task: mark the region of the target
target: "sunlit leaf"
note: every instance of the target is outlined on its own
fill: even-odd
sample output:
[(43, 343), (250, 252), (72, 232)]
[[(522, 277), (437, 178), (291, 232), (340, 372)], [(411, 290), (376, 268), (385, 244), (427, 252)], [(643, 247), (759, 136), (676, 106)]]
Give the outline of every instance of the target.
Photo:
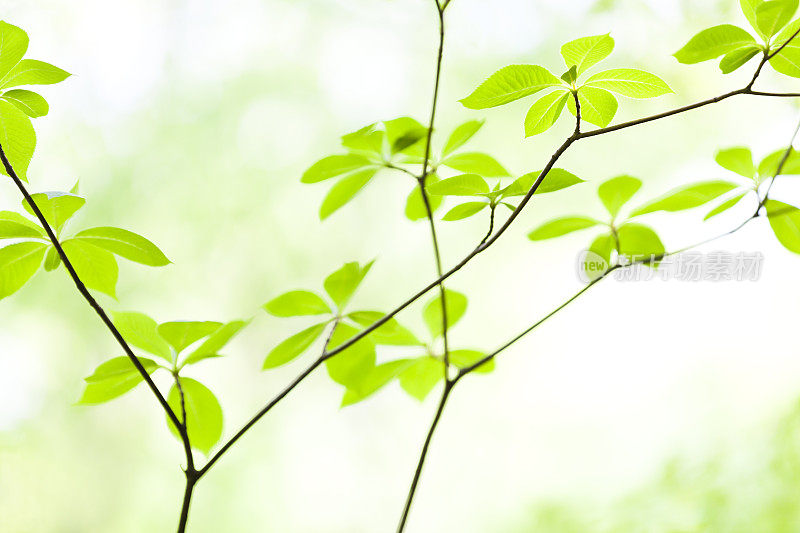
[[(423, 309), (423, 318), (432, 336), (435, 338), (442, 335), (443, 320), (442, 313), (441, 294), (438, 294), (428, 302)], [(445, 296), (447, 315), (448, 329), (452, 328), (463, 316), (466, 311), (468, 302), (467, 298), (464, 294), (448, 289), (445, 292)]]
[(319, 296), (313, 292), (302, 290), (295, 290), (283, 294), (267, 303), (263, 306), (266, 311), (274, 316), (281, 317), (286, 317), (325, 314), (332, 312), (327, 303)]
[[(458, 368), (466, 368), (478, 362), (486, 357), (485, 353), (473, 350), (460, 349), (450, 351), (449, 356), (450, 362)], [(475, 368), (474, 372), (481, 373), (488, 373), (494, 370), (495, 366), (495, 360), (493, 358)]]
[(210, 335), (221, 328), (223, 323), (211, 321), (173, 321), (160, 324), (157, 328), (158, 334), (171, 345), (174, 350), (179, 353), (192, 344), (205, 337)]
[(28, 90), (14, 89), (3, 93), (1, 98), (11, 103), (28, 116), (34, 118), (45, 116), (49, 110), (49, 106), (46, 100), (39, 94)]
[[(58, 192), (47, 192), (30, 195), (34, 202), (42, 213), (49, 224), (58, 232), (66, 223), (85, 203), (85, 199), (79, 196), (70, 193)], [(26, 211), (32, 215), (35, 214), (32, 208), (27, 201), (23, 201), (23, 206)]]
[(534, 65), (511, 65), (501, 69), (493, 74), (472, 93), (460, 101), (464, 106), (471, 109), (481, 109), (499, 106), (533, 94), (551, 86), (558, 86), (562, 84), (561, 80), (542, 67)]
[[(29, 118), (15, 105), (7, 101), (0, 99), (0, 145), (5, 153), (13, 169), (20, 179), (27, 181), (27, 170), (36, 145), (36, 136)], [(0, 173), (8, 175), (4, 165), (0, 165)]]
[(104, 293), (115, 298), (115, 290), (118, 277), (118, 266), (113, 254), (92, 244), (87, 243), (77, 239), (70, 239), (62, 242), (62, 247), (81, 280), (87, 287)]
[(69, 73), (53, 65), (42, 61), (27, 59), (23, 59), (12, 68), (0, 81), (0, 89), (28, 85), (42, 85), (59, 83), (71, 75)]
[(527, 114), (525, 120), (525, 136), (528, 137), (540, 134), (546, 131), (555, 124), (563, 111), (568, 99), (572, 97), (570, 92), (555, 91), (539, 99), (532, 105)]
[[(368, 338), (376, 344), (383, 345), (396, 345), (400, 346), (413, 345), (420, 345), (421, 343), (412, 332), (403, 326), (396, 319), (392, 318), (369, 334)], [(384, 317), (385, 314), (377, 311), (357, 311), (348, 314), (347, 317), (362, 327), (368, 327)]]
[(320, 160), (310, 167), (302, 176), (301, 182), (306, 183), (314, 183), (322, 181), (357, 170), (372, 164), (366, 157), (355, 154), (350, 154), (346, 155), (336, 155), (327, 157)]
[(600, 72), (588, 78), (585, 83), (586, 85), (603, 89), (631, 98), (652, 98), (673, 92), (671, 88), (658, 76), (642, 70), (627, 68), (620, 68)]
[(250, 322), (243, 320), (235, 320), (224, 324), (207, 337), (202, 343), (190, 353), (182, 363), (184, 365), (194, 364), (205, 359), (219, 356), (222, 348)]
[(430, 356), (423, 356), (418, 358), (408, 367), (403, 370), (399, 375), (399, 382), (402, 388), (411, 396), (422, 402), (430, 392), (444, 378), (444, 366), (442, 361)]
[(774, 200), (767, 200), (764, 204), (766, 208), (769, 222), (772, 229), (779, 242), (787, 249), (795, 253), (800, 254), (800, 209), (794, 206)]
[(618, 214), (622, 206), (628, 202), (640, 188), (642, 184), (641, 180), (630, 176), (623, 175), (610, 179), (599, 186), (598, 191), (598, 195), (604, 205), (613, 218)]
[(529, 239), (535, 241), (544, 240), (561, 236), (577, 231), (596, 226), (599, 224), (596, 220), (586, 217), (576, 216), (566, 217), (553, 220), (545, 223), (528, 234)]
[(728, 52), (723, 58), (720, 63), (720, 69), (725, 75), (733, 72), (748, 62), (760, 52), (761, 48), (755, 45), (750, 44)]
[(135, 312), (113, 312), (113, 319), (114, 324), (127, 343), (132, 345), (151, 354), (159, 356), (168, 361), (173, 361), (172, 352), (168, 343), (159, 335), (157, 323), (151, 318), (141, 313)]
[(371, 396), (385, 386), (412, 364), (412, 360), (403, 359), (389, 362), (374, 367), (356, 384), (351, 384), (345, 392), (341, 405), (342, 408), (362, 401)]
[[(86, 405), (99, 404), (118, 397), (131, 390), (144, 380), (142, 376), (129, 357), (124, 356), (111, 359), (99, 365), (89, 377), (85, 378), (86, 386), (78, 403)], [(139, 357), (138, 359), (148, 374), (152, 374), (159, 366), (156, 362), (147, 358)]]
[(713, 209), (704, 217), (704, 221), (709, 219), (723, 212), (728, 210), (733, 207), (741, 201), (748, 192), (742, 192), (744, 193), (738, 194), (722, 203), (718, 206)]
[(0, 20), (0, 79), (2, 79), (23, 57), (28, 47), (29, 41), (28, 37), (25, 31), (18, 27)]
[(741, 147), (732, 148), (721, 150), (716, 155), (715, 160), (719, 165), (726, 169), (736, 173), (746, 178), (752, 179), (755, 177), (756, 171), (753, 159), (752, 153), (749, 148)]
[(685, 64), (693, 64), (713, 59), (748, 45), (755, 45), (756, 41), (749, 33), (740, 27), (728, 24), (723, 24), (702, 31), (696, 35), (680, 50), (673, 55), (679, 62)]
[(478, 196), (486, 194), (490, 192), (490, 188), (486, 181), (478, 174), (462, 174), (439, 181), (430, 185), (426, 189), (431, 195), (472, 196)]
[(489, 206), (488, 202), (467, 202), (456, 206), (446, 213), (442, 219), (446, 221), (458, 221), (473, 216)]
[(377, 172), (377, 168), (367, 168), (341, 178), (330, 190), (326, 196), (320, 208), (320, 219), (325, 219), (353, 199), (369, 182), (374, 177)]
[(795, 34), (800, 28), (800, 18), (782, 30), (776, 38), (772, 47), (776, 51), (785, 43), (791, 39), (782, 50), (770, 59), (770, 65), (777, 71), (785, 75), (797, 78), (800, 78), (800, 36), (795, 36)]
[[(665, 253), (665, 249), (663, 244), (655, 231), (649, 227), (640, 224), (632, 223), (626, 223), (617, 230), (617, 233), (620, 244), (619, 250), (621, 255), (632, 261), (646, 260), (654, 257), (658, 257)], [(648, 265), (655, 267), (657, 262)]]
[[(581, 118), (582, 120), (601, 127), (605, 127), (609, 125), (616, 114), (618, 107), (618, 101), (611, 93), (603, 89), (587, 86), (583, 86), (578, 91), (578, 97), (581, 108)], [(574, 98), (567, 100), (567, 107), (575, 117), (577, 113)]]
[(446, 158), (450, 154), (465, 144), (474, 136), (484, 123), (484, 120), (470, 120), (458, 126), (451, 134), (444, 146), (442, 153), (442, 158)]
[(598, 236), (590, 245), (585, 252), (581, 267), (586, 277), (586, 281), (592, 281), (596, 279), (606, 272), (611, 267), (611, 255), (616, 247), (616, 241), (611, 233)]
[(561, 53), (567, 67), (577, 66), (576, 71), (579, 75), (589, 68), (603, 60), (613, 51), (615, 43), (613, 38), (608, 34), (580, 38), (569, 42), (563, 45), (561, 49)]
[(270, 351), (265, 360), (262, 368), (265, 370), (275, 368), (291, 361), (303, 353), (321, 336), (325, 329), (327, 322), (316, 324), (293, 335), (283, 341)]
[[(558, 168), (554, 168), (549, 171), (540, 185), (534, 194), (543, 194), (558, 191), (571, 186), (585, 182), (567, 170)], [(520, 177), (507, 187), (502, 193), (502, 197), (525, 196), (532, 187), (541, 174), (542, 170), (526, 174)]]
[[(427, 218), (427, 212), (423, 198), (418, 186), (414, 186), (407, 199), (405, 209), (405, 214), (408, 219), (414, 221), (425, 219)], [(434, 214), (444, 201), (444, 197), (440, 196), (435, 196), (428, 195), (428, 200), (432, 211)], [(439, 181), (440, 179), (436, 174), (429, 174), (426, 180), (426, 187)]]
[(798, 7), (798, 0), (770, 0), (764, 2), (757, 6), (755, 11), (756, 27), (762, 35), (768, 38), (773, 36), (787, 24), (788, 24)]
[[(766, 157), (760, 162), (758, 169), (758, 182), (760, 183), (769, 178), (775, 177), (780, 170), (780, 175), (800, 175), (800, 152), (792, 148), (787, 147), (777, 150)], [(786, 155), (790, 149), (788, 157)]]
[(658, 211), (665, 211), (672, 212), (694, 208), (704, 204), (739, 187), (736, 183), (721, 181), (708, 181), (680, 187), (669, 192), (663, 197), (645, 204), (634, 210), (630, 216), (638, 216)]
[(372, 266), (373, 262), (366, 263), (363, 267), (356, 262), (349, 262), (327, 277), (324, 282), (324, 289), (341, 311), (358, 287)]
[[(183, 422), (181, 397), (179, 391), (183, 390), (187, 430), (191, 446), (207, 455), (210, 451), (221, 439), (223, 430), (223, 411), (216, 397), (206, 386), (191, 378), (180, 377), (180, 390), (177, 384), (170, 389), (168, 397), (168, 403), (180, 421)], [(176, 437), (180, 438), (178, 430), (168, 418), (167, 423), (171, 431)]]
[(463, 152), (451, 156), (443, 160), (441, 164), (461, 172), (472, 174), (476, 174), (486, 177), (502, 177), (509, 176), (508, 171), (490, 155), (477, 152)]
[[(325, 363), (329, 376), (336, 382), (348, 388), (357, 388), (365, 376), (370, 373), (375, 366), (376, 357), (374, 343), (368, 338), (363, 338), (336, 355), (327, 359)], [(339, 323), (334, 331), (329, 344), (329, 349), (334, 349), (343, 344), (358, 333), (358, 329), (347, 324)]]
[(0, 211), (0, 239), (17, 238), (45, 238), (44, 231), (39, 226), (17, 213), (9, 211)]
[(31, 242), (23, 242), (0, 248), (0, 300), (14, 293), (24, 286), (27, 282), (37, 271), (41, 265), (46, 251), (47, 245), (43, 243)]
[(133, 232), (115, 227), (97, 227), (81, 231), (76, 234), (74, 238), (90, 243), (131, 261), (150, 266), (163, 266), (169, 264), (169, 260), (157, 246), (144, 237)]

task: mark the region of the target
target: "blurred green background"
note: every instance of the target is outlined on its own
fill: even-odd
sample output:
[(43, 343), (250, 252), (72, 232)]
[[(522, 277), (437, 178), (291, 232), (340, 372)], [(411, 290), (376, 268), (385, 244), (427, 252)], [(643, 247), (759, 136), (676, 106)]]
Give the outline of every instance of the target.
[[(42, 91), (51, 104), (51, 115), (36, 122), (39, 142), (29, 173), (33, 190), (68, 190), (78, 178), (88, 202), (75, 224), (115, 225), (138, 231), (160, 245), (175, 264), (159, 270), (123, 263), (117, 302), (101, 296), (108, 309), (144, 311), (160, 321), (179, 319), (220, 320), (254, 317), (253, 324), (226, 349), (227, 358), (205, 362), (193, 372), (221, 397), (229, 435), (308, 363), (307, 358), (267, 374), (258, 371), (268, 350), (301, 324), (267, 317), (258, 307), (285, 289), (319, 287), (325, 276), (346, 261), (379, 259), (356, 299), (362, 306), (389, 310), (434, 277), (427, 228), (403, 218), (404, 199), (414, 183), (402, 175), (384, 174), (345, 209), (320, 225), (316, 211), (328, 187), (300, 185), (299, 176), (315, 160), (338, 150), (338, 136), (369, 123), (402, 115), (427, 117), (435, 58), (436, 18), (432, 0), (74, 0), (6, 0), (2, 16), (32, 37), (28, 57), (47, 60), (75, 74), (65, 83)], [(503, 354), (493, 375), (471, 378), (455, 392), (435, 440), (410, 519), (409, 531), (675, 532), (796, 531), (800, 528), (800, 359), (795, 335), (800, 289), (795, 282), (798, 263), (759, 221), (707, 250), (762, 251), (766, 257), (760, 281), (736, 283), (604, 282), (536, 333)], [(75, 406), (85, 375), (119, 350), (62, 271), (42, 275), (0, 306), (0, 531), (17, 533), (173, 531), (182, 492), (182, 449), (169, 433), (157, 405), (143, 387), (113, 403), (93, 408)], [(374, 532), (394, 529), (436, 398), (415, 404), (394, 384), (367, 402), (340, 411), (341, 389), (319, 371), (251, 432), (201, 483), (193, 503), (190, 532)], [(449, 12), (439, 124), (444, 133), (470, 117), (489, 119), (471, 146), (494, 154), (517, 175), (539, 169), (570, 129), (567, 120), (543, 136), (523, 140), (523, 116), (531, 100), (484, 112), (467, 111), (457, 102), (495, 69), (510, 63), (537, 63), (561, 73), (559, 46), (572, 38), (611, 31), (618, 49), (603, 66), (645, 66), (669, 82), (677, 94), (653, 101), (623, 101), (617, 122), (726, 92), (747, 82), (752, 66), (725, 78), (712, 62), (687, 68), (670, 56), (698, 30), (723, 22), (745, 23), (734, 0), (664, 2), (660, 0), (454, 0)], [(470, 311), (451, 334), (456, 343), (490, 351), (576, 291), (575, 254), (589, 239), (580, 235), (545, 243), (530, 243), (524, 234), (546, 218), (581, 211), (599, 215), (594, 181), (628, 172), (646, 181), (640, 200), (689, 181), (727, 177), (712, 161), (718, 148), (746, 144), (760, 157), (786, 144), (799, 114), (791, 102), (739, 97), (699, 112), (579, 143), (559, 163), (591, 183), (539, 199), (497, 245), (452, 279), (450, 286), (470, 295)], [(745, 213), (733, 211), (701, 226), (702, 213), (651, 217), (669, 249), (733, 228)], [(446, 264), (467, 253), (484, 232), (485, 219), (440, 224)], [(796, 82), (767, 72), (760, 83), (774, 90), (796, 90)], [(788, 178), (775, 186), (775, 197), (792, 202), (800, 188)], [(0, 182), (0, 209), (19, 206), (16, 190)], [(420, 328), (418, 305), (400, 316), (403, 323)]]

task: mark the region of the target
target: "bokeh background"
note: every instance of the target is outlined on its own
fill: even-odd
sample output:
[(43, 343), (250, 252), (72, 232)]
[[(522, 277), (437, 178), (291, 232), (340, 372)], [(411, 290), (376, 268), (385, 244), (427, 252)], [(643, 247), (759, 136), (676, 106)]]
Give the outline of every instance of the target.
[[(269, 373), (259, 371), (266, 351), (303, 324), (268, 317), (258, 306), (286, 289), (319, 286), (326, 275), (346, 261), (378, 259), (357, 299), (361, 306), (388, 310), (431, 279), (434, 272), (426, 226), (403, 218), (404, 198), (414, 183), (402, 175), (383, 174), (348, 207), (321, 224), (316, 213), (328, 186), (301, 185), (298, 178), (313, 161), (338, 150), (338, 136), (377, 120), (428, 114), (436, 41), (433, 0), (74, 0), (5, 0), (2, 17), (30, 33), (29, 57), (47, 60), (75, 74), (66, 83), (42, 91), (51, 103), (51, 115), (36, 122), (39, 142), (29, 173), (34, 190), (68, 190), (78, 178), (88, 203), (73, 224), (116, 225), (138, 231), (158, 243), (175, 264), (154, 270), (123, 262), (117, 302), (102, 296), (108, 309), (144, 311), (159, 320), (254, 318), (252, 325), (229, 346), (226, 359), (209, 360), (192, 371), (222, 398), (228, 435), (308, 363), (308, 357)], [(762, 220), (737, 234), (704, 249), (764, 253), (763, 274), (757, 283), (605, 282), (501, 357), (493, 374), (471, 378), (455, 392), (434, 443), (412, 513), (409, 532), (797, 531), (800, 526), (800, 360), (796, 336), (800, 289), (796, 282), (800, 259), (780, 247)], [(181, 448), (168, 431), (157, 405), (143, 387), (100, 408), (75, 407), (84, 376), (119, 349), (61, 272), (41, 274), (0, 308), (0, 531), (33, 533), (173, 531), (182, 493)], [(392, 532), (437, 398), (418, 404), (394, 384), (367, 402), (340, 410), (341, 389), (319, 371), (255, 428), (208, 476), (196, 492), (189, 529), (193, 532)], [(632, 119), (744, 85), (753, 66), (725, 78), (712, 63), (682, 67), (670, 56), (698, 30), (721, 22), (745, 23), (734, 0), (693, 1), (629, 0), (454, 0), (450, 9), (438, 130), (444, 133), (470, 117), (489, 119), (471, 146), (493, 153), (517, 175), (538, 169), (571, 128), (566, 120), (545, 135), (524, 141), (522, 123), (529, 100), (485, 112), (468, 111), (457, 103), (491, 72), (510, 63), (537, 63), (561, 73), (559, 46), (572, 38), (611, 31), (618, 48), (604, 66), (645, 66), (668, 81), (677, 93), (654, 101), (623, 101), (617, 120)], [(639, 200), (689, 181), (730, 177), (712, 162), (717, 149), (744, 144), (762, 156), (786, 144), (799, 114), (792, 102), (740, 97), (691, 114), (579, 143), (559, 163), (590, 183), (538, 199), (497, 245), (452, 279), (451, 287), (470, 294), (470, 311), (452, 333), (453, 343), (490, 351), (576, 291), (575, 253), (590, 240), (585, 233), (546, 243), (530, 243), (524, 234), (548, 217), (577, 212), (602, 215), (593, 193), (599, 180), (627, 172), (646, 181)], [(746, 213), (734, 211), (702, 225), (702, 211), (650, 218), (669, 248), (677, 248), (734, 227)], [(485, 219), (440, 224), (446, 264), (458, 260), (485, 232)], [(765, 88), (797, 90), (797, 82), (768, 71), (761, 82)], [(787, 177), (775, 187), (775, 196), (796, 204), (800, 188)], [(20, 205), (11, 183), (0, 183), (0, 208)], [(422, 328), (419, 305), (400, 315), (405, 325)]]

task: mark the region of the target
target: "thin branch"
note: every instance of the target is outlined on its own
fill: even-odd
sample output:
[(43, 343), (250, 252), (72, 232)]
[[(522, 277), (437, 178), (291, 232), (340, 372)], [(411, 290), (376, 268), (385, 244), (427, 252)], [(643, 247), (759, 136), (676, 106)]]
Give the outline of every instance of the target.
[(2, 146), (0, 146), (0, 156), (6, 172), (11, 178), (43, 227), (50, 241), (54, 247), (73, 281), (78, 291), (100, 318), (132, 363), (148, 386), (171, 421), (179, 430), (183, 439), (185, 438), (184, 432), (180, 430), (180, 424), (175, 413), (170, 407), (167, 401), (159, 390), (146, 370), (100, 304), (94, 298), (80, 278), (64, 250), (54, 231), (27, 189), (13, 168)]
[(427, 455), (433, 436), (440, 420), (447, 400), (455, 384), (455, 381), (445, 381), (443, 393), (439, 402), (435, 416), (430, 426), (420, 454), (420, 455), (406, 500), (403, 512), (401, 516), (397, 530), (397, 533), (403, 533), (406, 525), (410, 510), (416, 491), (417, 487)]

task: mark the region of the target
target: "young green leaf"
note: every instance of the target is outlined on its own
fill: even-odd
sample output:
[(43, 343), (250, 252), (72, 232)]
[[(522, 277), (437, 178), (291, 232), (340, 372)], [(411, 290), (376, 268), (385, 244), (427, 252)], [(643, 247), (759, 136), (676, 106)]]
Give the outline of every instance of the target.
[[(138, 370), (127, 356), (112, 358), (99, 365), (91, 375), (85, 378), (86, 386), (78, 403), (85, 405), (93, 405), (103, 403), (120, 396), (136, 387), (144, 379)], [(148, 374), (152, 374), (159, 366), (155, 361), (147, 358), (139, 357), (138, 359)]]
[(267, 312), (277, 317), (287, 317), (326, 314), (333, 312), (326, 302), (319, 296), (313, 292), (302, 290), (296, 290), (285, 293), (266, 303), (263, 307)]
[(561, 75), (561, 79), (568, 85), (573, 85), (577, 81), (578, 77), (577, 69), (577, 65), (574, 65), (568, 69), (565, 73)]
[(470, 109), (484, 109), (499, 106), (536, 93), (548, 87), (561, 85), (561, 80), (541, 66), (531, 65), (511, 65), (503, 68), (494, 73), (471, 94), (460, 101), (464, 106)]
[[(476, 363), (487, 356), (485, 353), (473, 350), (468, 350), (462, 349), (460, 350), (452, 350), (449, 355), (450, 360), (457, 368), (466, 368)], [(488, 373), (494, 370), (495, 366), (495, 359), (490, 359), (475, 369), (474, 372), (483, 373)]]
[[(216, 397), (206, 386), (191, 378), (180, 377), (180, 390), (177, 384), (170, 389), (167, 402), (182, 423), (183, 421), (183, 412), (180, 391), (183, 390), (187, 431), (191, 446), (207, 455), (210, 451), (219, 441), (222, 436), (223, 428), (223, 411)], [(169, 429), (176, 437), (180, 438), (180, 434), (168, 417), (167, 422)]]
[[(665, 248), (656, 232), (649, 227), (644, 225), (633, 223), (626, 223), (617, 230), (617, 233), (620, 244), (619, 250), (621, 255), (632, 261), (644, 260), (664, 254)], [(650, 266), (657, 266), (657, 262), (648, 265)]]
[(629, 201), (640, 188), (642, 184), (641, 180), (627, 175), (623, 175), (610, 179), (599, 186), (598, 191), (598, 196), (612, 217), (616, 217), (623, 205)]
[[(393, 318), (388, 321), (369, 334), (368, 338), (378, 345), (395, 345), (399, 346), (420, 345), (422, 344), (411, 331), (400, 324), (396, 319)], [(357, 324), (363, 327), (368, 327), (384, 317), (385, 313), (374, 311), (358, 311), (347, 314), (347, 317)]]
[(47, 101), (39, 94), (28, 90), (14, 89), (6, 92), (2, 94), (1, 98), (11, 103), (28, 116), (32, 118), (37, 118), (47, 115), (49, 108)]
[(339, 269), (328, 276), (324, 282), (324, 287), (327, 293), (338, 307), (340, 311), (342, 310), (371, 268), (373, 262), (366, 263), (363, 267), (356, 262), (348, 262)]
[(104, 293), (116, 299), (115, 289), (118, 278), (118, 266), (114, 257), (111, 253), (96, 246), (77, 239), (70, 239), (62, 242), (62, 247), (80, 278), (87, 287)]
[[(45, 193), (38, 193), (31, 195), (33, 200), (48, 222), (57, 232), (61, 230), (66, 223), (85, 203), (85, 199), (79, 196), (73, 194), (60, 192), (47, 192)], [(24, 200), (22, 205), (26, 211), (32, 215), (36, 214), (26, 200)]]
[(744, 192), (739, 194), (738, 194), (722, 203), (718, 206), (713, 209), (704, 217), (704, 221), (708, 220), (713, 217), (733, 207), (741, 201), (748, 192)]
[(382, 157), (384, 142), (386, 134), (384, 130), (380, 128), (378, 124), (373, 123), (349, 134), (343, 135), (341, 139), (343, 147), (356, 151), (365, 153), (374, 156)]
[(157, 330), (158, 334), (172, 346), (176, 353), (179, 353), (192, 344), (205, 337), (210, 335), (221, 328), (223, 323), (210, 321), (172, 321), (158, 325)]
[(348, 154), (346, 155), (336, 155), (327, 157), (318, 161), (307, 170), (303, 175), (301, 179), (301, 183), (315, 183), (355, 171), (372, 164), (366, 157), (356, 154)]
[(295, 334), (283, 341), (270, 351), (265, 360), (262, 368), (265, 370), (275, 368), (291, 361), (303, 353), (321, 336), (325, 329), (327, 322), (314, 325)]
[(115, 227), (97, 227), (81, 231), (76, 234), (74, 238), (97, 246), (131, 261), (150, 266), (163, 266), (169, 264), (169, 260), (156, 245), (144, 237), (133, 232)]
[(764, 37), (769, 38), (773, 36), (785, 26), (791, 19), (798, 7), (798, 0), (770, 0), (764, 2), (757, 6), (755, 12), (756, 26), (759, 31)]
[(723, 24), (702, 31), (693, 37), (684, 47), (674, 54), (679, 62), (685, 64), (693, 64), (713, 59), (748, 45), (756, 45), (755, 39), (746, 31), (740, 27), (728, 24)]
[[(578, 97), (581, 108), (581, 118), (582, 120), (601, 127), (605, 127), (609, 125), (613, 119), (618, 109), (618, 101), (611, 93), (603, 89), (587, 86), (583, 86), (578, 91)], [(567, 107), (575, 117), (577, 112), (574, 98), (567, 100)]]
[[(443, 322), (442, 313), (441, 295), (439, 294), (428, 302), (423, 309), (423, 318), (431, 334), (434, 338), (439, 337), (442, 333)], [(445, 292), (445, 296), (447, 315), (448, 329), (452, 328), (461, 318), (465, 314), (468, 302), (467, 298), (464, 294), (448, 289)]]
[(402, 371), (399, 375), (399, 382), (402, 388), (411, 396), (422, 402), (434, 387), (443, 379), (444, 373), (444, 366), (442, 361), (428, 355), (418, 358), (409, 366)]
[(756, 171), (753, 159), (752, 153), (749, 148), (741, 147), (728, 148), (730, 149), (720, 150), (716, 155), (715, 160), (718, 164), (727, 170), (734, 172), (746, 178), (751, 179), (755, 178)]
[(25, 31), (18, 27), (0, 20), (0, 78), (1, 80), (11, 69), (15, 65), (22, 59), (28, 47), (29, 41), (28, 37)]
[(797, 207), (774, 200), (767, 200), (764, 204), (766, 208), (769, 222), (772, 229), (779, 242), (787, 249), (795, 253), (800, 254), (800, 211)]
[(669, 192), (663, 197), (645, 204), (634, 210), (631, 215), (633, 217), (660, 211), (672, 212), (694, 208), (704, 204), (739, 187), (736, 183), (724, 181), (707, 181), (677, 188)]
[(220, 350), (237, 334), (246, 326), (249, 324), (249, 321), (241, 320), (236, 320), (224, 324), (215, 331), (194, 350), (186, 357), (181, 366), (191, 365), (208, 358), (220, 356)]
[(340, 179), (330, 190), (326, 196), (320, 208), (320, 220), (325, 219), (350, 201), (368, 184), (379, 169), (370, 167), (353, 173)]
[(41, 228), (26, 218), (14, 212), (8, 211), (0, 211), (0, 239), (19, 238), (45, 238), (45, 234)]
[(390, 153), (395, 154), (407, 151), (418, 143), (421, 147), (424, 143), (420, 141), (427, 138), (427, 128), (411, 117), (399, 117), (401, 118), (383, 122)]
[[(563, 169), (555, 168), (549, 171), (540, 185), (534, 194), (543, 194), (557, 191), (584, 182), (584, 181), (573, 174)], [(507, 187), (502, 193), (503, 198), (518, 196), (523, 196), (527, 194), (543, 171), (538, 171), (526, 174), (520, 177)]]
[(563, 91), (555, 91), (539, 99), (532, 105), (527, 114), (525, 120), (525, 136), (528, 137), (540, 134), (546, 131), (555, 124), (563, 111), (568, 99), (572, 97), (571, 93)]
[(575, 66), (578, 76), (589, 68), (603, 60), (613, 51), (615, 43), (613, 38), (608, 34), (580, 38), (569, 42), (563, 45), (561, 49), (561, 54), (568, 68)]
[(645, 71), (628, 68), (620, 68), (608, 70), (595, 74), (586, 80), (585, 85), (607, 90), (631, 98), (652, 98), (674, 92), (660, 77)]
[(800, 28), (800, 18), (782, 30), (775, 39), (775, 43), (772, 46), (776, 52), (785, 42), (790, 41), (780, 51), (770, 59), (770, 65), (778, 72), (796, 78), (800, 78), (800, 37), (794, 35)]
[(478, 131), (484, 124), (484, 120), (470, 120), (458, 126), (452, 133), (445, 144), (442, 153), (442, 158), (446, 158), (450, 154), (468, 142)]
[(611, 233), (607, 233), (599, 236), (591, 243), (583, 257), (581, 267), (586, 277), (586, 281), (592, 281), (596, 279), (606, 272), (611, 265), (611, 255), (616, 247), (616, 241)]
[[(412, 221), (422, 220), (427, 218), (427, 210), (421, 193), (419, 187), (415, 186), (409, 194), (406, 203), (405, 210), (405, 214), (408, 219)], [(432, 213), (435, 213), (444, 201), (443, 196), (430, 196), (429, 194), (428, 198)], [(437, 175), (431, 173), (426, 179), (426, 187), (440, 181)]]
[(489, 206), (488, 202), (467, 202), (456, 206), (446, 213), (442, 219), (445, 221), (456, 221), (471, 217)]
[(168, 343), (158, 334), (158, 325), (153, 319), (142, 313), (134, 312), (113, 312), (113, 319), (114, 324), (127, 343), (132, 345), (151, 354), (159, 356), (168, 361), (173, 361), (172, 352)]
[(378, 391), (385, 386), (399, 374), (411, 365), (413, 361), (406, 359), (402, 359), (389, 362), (373, 367), (363, 378), (359, 383), (350, 385), (345, 392), (341, 405), (343, 407), (355, 404), (366, 399)]
[(719, 65), (723, 74), (728, 74), (733, 72), (748, 62), (760, 52), (761, 48), (757, 45), (749, 44), (731, 51), (724, 55)]
[[(36, 136), (29, 118), (20, 109), (10, 102), (0, 99), (0, 143), (11, 165), (21, 180), (27, 181), (26, 173), (36, 145)], [(4, 165), (0, 165), (0, 174), (7, 175)]]
[(27, 59), (23, 59), (12, 68), (0, 81), (0, 89), (28, 85), (39, 85), (54, 84), (62, 81), (71, 75), (63, 70), (48, 63), (36, 60)]
[(758, 170), (758, 183), (762, 183), (765, 180), (774, 177), (777, 173), (780, 167), (780, 175), (800, 175), (800, 153), (792, 148), (788, 157), (781, 168), (781, 163), (786, 155), (787, 147), (775, 151), (763, 159), (759, 165)]
[(456, 154), (442, 160), (441, 164), (449, 167), (458, 171), (470, 174), (476, 174), (487, 177), (504, 177), (510, 175), (506, 169), (490, 155), (477, 152), (465, 152)]
[(575, 216), (573, 217), (564, 217), (547, 222), (529, 233), (528, 238), (534, 241), (544, 240), (562, 236), (577, 231), (596, 226), (600, 223), (588, 217)]
[(490, 188), (486, 181), (478, 174), (463, 174), (441, 180), (426, 187), (429, 194), (443, 196), (478, 196), (490, 193)]
[(45, 271), (50, 272), (56, 270), (61, 264), (61, 258), (58, 252), (54, 246), (50, 246), (45, 257), (44, 265)]
[(27, 282), (37, 271), (42, 263), (47, 245), (35, 242), (23, 242), (0, 248), (0, 300), (14, 293), (24, 286)]
[[(374, 343), (367, 338), (363, 338), (334, 357), (329, 358), (325, 361), (326, 367), (330, 377), (336, 382), (348, 388), (357, 388), (362, 381), (372, 370), (375, 366), (376, 357)], [(335, 329), (329, 344), (329, 349), (334, 349), (350, 339), (358, 333), (358, 328), (340, 322)]]

